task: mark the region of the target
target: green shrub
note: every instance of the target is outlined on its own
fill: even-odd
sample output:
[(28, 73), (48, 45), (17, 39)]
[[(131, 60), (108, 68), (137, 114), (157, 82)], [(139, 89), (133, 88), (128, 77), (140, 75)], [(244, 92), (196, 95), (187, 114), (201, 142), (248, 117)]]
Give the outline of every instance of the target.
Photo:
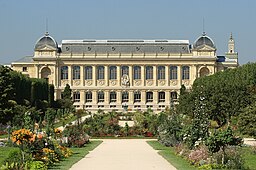
[(33, 161), (28, 163), (30, 164), (28, 165), (30, 170), (47, 170), (47, 166), (43, 163), (45, 162), (39, 161)]
[(5, 159), (4, 164), (11, 165), (13, 163), (19, 165), (17, 166), (21, 166), (22, 164), (22, 155), (20, 150), (14, 150), (9, 153), (7, 158)]

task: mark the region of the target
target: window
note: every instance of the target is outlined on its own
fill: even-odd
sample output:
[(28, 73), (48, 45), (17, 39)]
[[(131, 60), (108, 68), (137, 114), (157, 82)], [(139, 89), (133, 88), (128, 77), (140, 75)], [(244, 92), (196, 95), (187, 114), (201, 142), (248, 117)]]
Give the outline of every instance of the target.
[(85, 102), (87, 103), (88, 102), (92, 102), (92, 92), (88, 91), (90, 92), (86, 92), (85, 95)]
[(104, 93), (105, 92), (101, 91), (99, 92), (98, 93), (98, 104), (100, 102), (104, 102)]
[(190, 78), (190, 74), (189, 76), (190, 73), (189, 66), (183, 66), (182, 69), (182, 79), (185, 80), (191, 79)]
[(141, 102), (141, 93), (139, 91), (135, 91), (137, 92), (134, 92), (134, 102)]
[(153, 66), (146, 66), (146, 80), (151, 79), (153, 79)]
[(122, 92), (122, 103), (128, 102), (129, 100), (129, 94), (126, 90), (125, 92)]
[(66, 79), (68, 79), (68, 66), (62, 66), (61, 69), (61, 80)]
[(86, 66), (85, 69), (85, 80), (91, 80), (92, 78), (92, 66)]
[(98, 66), (98, 79), (104, 79), (104, 66)]
[(177, 80), (177, 66), (171, 66), (170, 69), (170, 80)]
[(116, 92), (110, 92), (110, 103), (115, 102), (116, 102)]
[(160, 80), (165, 79), (165, 67), (163, 66), (159, 66), (158, 69), (158, 79)]
[(153, 92), (146, 92), (146, 102), (153, 102)]
[(177, 98), (177, 92), (171, 92), (171, 98), (172, 100), (176, 100)]
[(139, 66), (135, 66), (134, 69), (134, 79), (141, 79), (141, 67)]
[(73, 92), (73, 101), (76, 102), (80, 102), (80, 92)]
[(158, 95), (158, 102), (165, 102), (165, 92), (159, 92)]
[(115, 66), (110, 66), (109, 71), (109, 79), (112, 80), (116, 80), (117, 78), (117, 67)]
[(27, 72), (27, 67), (23, 67), (22, 70), (23, 72)]
[(121, 76), (125, 75), (129, 75), (129, 67), (127, 66), (122, 66), (121, 69), (121, 73), (122, 75)]
[(80, 66), (73, 66), (73, 79), (80, 79)]

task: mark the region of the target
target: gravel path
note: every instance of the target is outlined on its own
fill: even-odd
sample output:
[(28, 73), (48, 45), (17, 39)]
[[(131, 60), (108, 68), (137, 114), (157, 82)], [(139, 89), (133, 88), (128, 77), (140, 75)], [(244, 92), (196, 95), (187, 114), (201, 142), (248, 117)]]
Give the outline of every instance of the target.
[(102, 144), (100, 145), (77, 163), (71, 167), (71, 170), (80, 170), (84, 169), (89, 170), (148, 170), (173, 170), (177, 169), (171, 165), (163, 158), (150, 146), (146, 143), (147, 139), (104, 139)]

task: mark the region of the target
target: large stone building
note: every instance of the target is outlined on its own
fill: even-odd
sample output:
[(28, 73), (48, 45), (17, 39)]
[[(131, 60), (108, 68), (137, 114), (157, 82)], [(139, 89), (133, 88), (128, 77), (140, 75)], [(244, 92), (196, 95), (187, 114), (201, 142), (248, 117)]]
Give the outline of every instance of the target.
[(124, 106), (130, 110), (145, 110), (150, 107), (154, 110), (158, 111), (170, 106), (171, 102), (176, 100), (182, 83), (189, 89), (196, 78), (207, 75), (230, 68), (238, 67), (238, 55), (235, 51), (235, 45), (232, 34), (228, 42), (228, 52), (223, 56), (216, 56), (216, 47), (212, 39), (204, 33), (191, 45), (188, 40), (63, 40), (60, 45), (47, 33), (36, 42), (34, 50), (34, 55), (26, 57), (12, 63), (12, 68), (34, 78), (43, 78), (55, 86), (55, 98), (60, 98), (66, 84), (70, 84), (72, 91), (75, 108), (86, 109), (91, 111), (104, 110), (123, 110)]

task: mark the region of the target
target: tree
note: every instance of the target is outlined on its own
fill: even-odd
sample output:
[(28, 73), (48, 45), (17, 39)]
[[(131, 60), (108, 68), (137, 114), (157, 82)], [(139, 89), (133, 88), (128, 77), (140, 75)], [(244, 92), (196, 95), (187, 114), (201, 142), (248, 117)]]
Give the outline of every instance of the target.
[(219, 130), (217, 131), (207, 139), (206, 144), (207, 145), (210, 152), (214, 153), (220, 151), (218, 150), (222, 150), (223, 151), (222, 158), (222, 164), (225, 164), (225, 150), (227, 146), (232, 145), (234, 146), (242, 144), (242, 139), (233, 135), (233, 132), (231, 128), (229, 126), (227, 129), (223, 130)]
[(256, 103), (255, 103), (251, 105), (246, 107), (240, 115), (239, 115), (238, 119), (238, 123), (239, 129), (242, 134), (251, 136), (255, 138), (256, 138)]

